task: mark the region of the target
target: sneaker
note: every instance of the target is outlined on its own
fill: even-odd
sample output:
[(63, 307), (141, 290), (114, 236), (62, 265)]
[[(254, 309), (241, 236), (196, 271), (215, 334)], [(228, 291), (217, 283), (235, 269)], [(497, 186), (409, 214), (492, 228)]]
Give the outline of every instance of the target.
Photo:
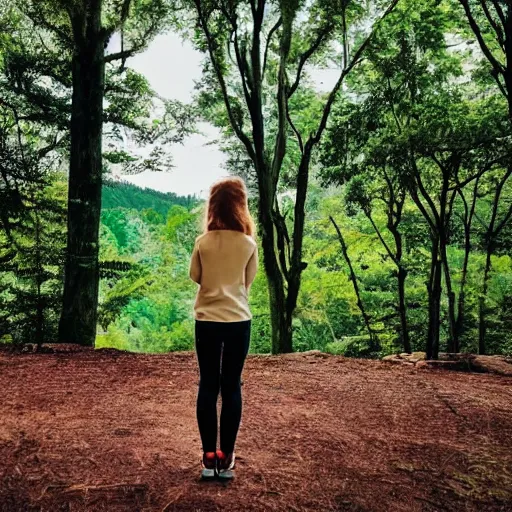
[(213, 479), (216, 477), (217, 467), (217, 458), (215, 452), (207, 452), (203, 454), (202, 465), (201, 479), (206, 480)]
[(217, 450), (216, 454), (217, 460), (217, 471), (219, 479), (224, 479), (228, 480), (234, 477), (233, 471), (235, 464), (235, 452), (226, 455), (222, 450)]

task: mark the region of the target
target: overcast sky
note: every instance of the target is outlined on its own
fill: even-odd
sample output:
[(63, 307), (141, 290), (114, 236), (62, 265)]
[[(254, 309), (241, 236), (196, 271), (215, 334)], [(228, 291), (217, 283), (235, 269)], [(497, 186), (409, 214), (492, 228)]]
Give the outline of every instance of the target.
[[(173, 145), (172, 152), (175, 167), (169, 173), (147, 172), (133, 176), (124, 176), (124, 179), (140, 186), (153, 188), (165, 192), (171, 191), (181, 195), (195, 194), (204, 196), (213, 182), (227, 174), (222, 167), (225, 158), (216, 145), (207, 145), (218, 137), (218, 131), (211, 125), (201, 124), (202, 135), (194, 135), (185, 140), (184, 145)], [(174, 34), (170, 33), (156, 37), (146, 51), (128, 60), (128, 65), (145, 76), (155, 91), (164, 98), (191, 102), (194, 88), (194, 81), (201, 78), (201, 55), (187, 42), (183, 42)], [(315, 71), (314, 78), (319, 90), (327, 90), (335, 81), (339, 72), (335, 70)], [(116, 51), (120, 40), (113, 39), (109, 51)]]
[[(208, 143), (217, 138), (218, 134), (214, 127), (205, 124), (200, 126), (205, 135), (195, 135), (186, 139), (183, 145), (173, 145), (172, 152), (175, 167), (167, 173), (157, 172), (146, 172), (132, 176), (124, 176), (123, 178), (140, 186), (153, 188), (165, 192), (171, 191), (181, 195), (195, 194), (204, 195), (214, 181), (226, 174), (222, 167), (224, 156), (217, 147)], [(157, 37), (145, 52), (135, 56), (127, 61), (128, 65), (145, 76), (155, 91), (163, 97), (184, 102), (191, 102), (195, 80), (201, 78), (201, 55), (188, 43), (184, 43), (175, 34), (165, 34)], [(114, 45), (119, 41), (113, 41)]]

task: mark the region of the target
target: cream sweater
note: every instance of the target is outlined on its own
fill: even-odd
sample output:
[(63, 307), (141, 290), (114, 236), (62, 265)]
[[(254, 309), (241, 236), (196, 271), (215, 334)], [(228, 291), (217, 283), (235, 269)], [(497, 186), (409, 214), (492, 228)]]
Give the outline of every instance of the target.
[(248, 303), (248, 292), (257, 272), (258, 262), (257, 244), (252, 238), (240, 232), (227, 230), (209, 231), (196, 239), (190, 266), (190, 276), (193, 281), (200, 285), (196, 298), (194, 309), (196, 320), (202, 321), (225, 322), (235, 322), (248, 320), (252, 318)]

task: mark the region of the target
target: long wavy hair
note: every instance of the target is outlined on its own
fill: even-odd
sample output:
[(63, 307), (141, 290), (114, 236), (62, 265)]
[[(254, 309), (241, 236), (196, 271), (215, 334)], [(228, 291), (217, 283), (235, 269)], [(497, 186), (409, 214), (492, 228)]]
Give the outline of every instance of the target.
[(255, 238), (255, 224), (248, 207), (248, 203), (247, 190), (243, 180), (237, 177), (229, 177), (216, 182), (211, 188), (205, 218), (205, 232), (220, 230), (229, 230), (238, 231)]

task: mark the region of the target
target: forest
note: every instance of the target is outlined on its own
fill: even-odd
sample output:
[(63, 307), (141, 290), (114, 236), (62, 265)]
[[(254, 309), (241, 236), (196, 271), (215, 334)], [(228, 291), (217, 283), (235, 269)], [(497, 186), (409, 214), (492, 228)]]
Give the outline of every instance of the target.
[[(512, 4), (503, 0), (311, 0), (153, 0), (8, 0), (0, 4), (0, 341), (11, 344), (63, 342), (141, 352), (192, 350), (194, 285), (187, 276), (193, 241), (201, 231), (204, 200), (140, 188), (112, 178), (113, 172), (129, 175), (152, 169), (172, 183), (172, 150), (206, 121), (220, 130), (226, 173), (243, 177), (249, 186), (251, 208), (257, 221), (262, 262), (250, 299), (254, 317), (251, 352), (274, 354), (315, 349), (345, 356), (376, 358), (402, 352), (426, 352), (428, 359), (437, 359), (441, 351), (512, 355)], [(130, 58), (146, 49), (157, 35), (175, 32), (203, 55), (202, 75), (188, 104), (158, 96), (144, 76), (130, 68)], [(119, 51), (105, 50), (112, 38), (118, 38)], [(323, 80), (321, 71), (328, 71), (334, 80)]]
[[(0, 0), (0, 508), (0, 512), (214, 512), (505, 512), (512, 508), (512, 0)], [(193, 313), (197, 287), (188, 274), (196, 239), (204, 230), (207, 191), (216, 175), (241, 177), (247, 186), (249, 208), (255, 221), (259, 269), (249, 295), (252, 325), (196, 325)], [(197, 168), (200, 152), (208, 169)]]

